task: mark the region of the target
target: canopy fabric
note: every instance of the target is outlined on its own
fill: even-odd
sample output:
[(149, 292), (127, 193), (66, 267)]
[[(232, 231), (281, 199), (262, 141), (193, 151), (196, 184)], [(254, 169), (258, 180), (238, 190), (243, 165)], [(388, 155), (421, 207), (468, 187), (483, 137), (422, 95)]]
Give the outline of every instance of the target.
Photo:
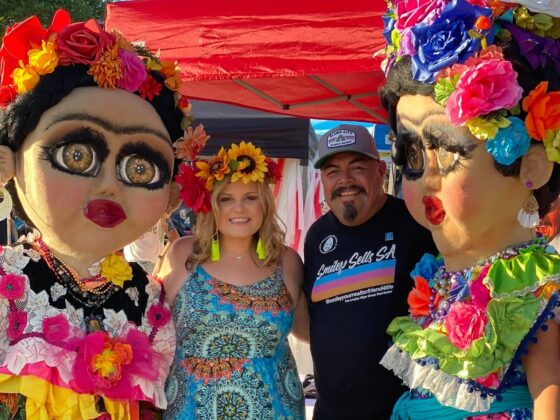
[(182, 93), (192, 98), (222, 102), (283, 114), (310, 118), (384, 122), (387, 116), (379, 103), (378, 89), (384, 78), (380, 66), (382, 54), (373, 55), (384, 48), (382, 17), (386, 9), (385, 0), (328, 0), (316, 1), (294, 0), (273, 1), (253, 0), (228, 1), (140, 0), (109, 3), (107, 9), (106, 27), (119, 29), (128, 40), (142, 42), (151, 50), (160, 50), (161, 58), (177, 61), (181, 67)]

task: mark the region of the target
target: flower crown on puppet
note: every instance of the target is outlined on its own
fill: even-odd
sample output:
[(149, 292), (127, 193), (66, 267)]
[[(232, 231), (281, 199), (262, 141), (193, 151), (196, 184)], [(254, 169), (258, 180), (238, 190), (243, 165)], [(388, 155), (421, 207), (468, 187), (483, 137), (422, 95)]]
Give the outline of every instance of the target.
[(486, 149), (499, 164), (510, 165), (528, 152), (531, 139), (544, 143), (548, 159), (560, 163), (560, 91), (549, 92), (548, 82), (543, 81), (524, 97), (522, 88), (518, 82), (518, 75), (497, 44), (507, 46), (515, 42), (519, 51), (534, 69), (549, 67), (560, 73), (560, 1), (514, 0), (395, 0), (388, 3), (389, 10), (385, 17), (385, 37), (388, 42), (385, 65), (387, 71), (394, 62), (404, 56), (411, 56), (413, 77), (417, 81), (434, 85), (435, 100), (444, 107), (447, 115), (454, 125), (466, 125), (474, 136), (486, 142)]
[(157, 55), (151, 53), (141, 46), (131, 44), (118, 31), (107, 32), (93, 19), (83, 22), (72, 23), (68, 11), (58, 10), (53, 17), (52, 22), (48, 29), (44, 29), (36, 15), (8, 28), (6, 32), (0, 52), (0, 108), (5, 108), (19, 95), (34, 89), (42, 76), (54, 72), (58, 66), (71, 66), (80, 64), (88, 66), (87, 73), (92, 76), (97, 85), (104, 88), (118, 88), (137, 93), (146, 100), (151, 101), (162, 92), (163, 85), (151, 73), (158, 72), (166, 87), (174, 93), (176, 106), (180, 109), (184, 116), (181, 122), (182, 129), (186, 129), (191, 122), (189, 101), (179, 91), (181, 81), (178, 66), (173, 62), (160, 60)]
[[(275, 183), (281, 179), (281, 174), (273, 160), (262, 153), (260, 148), (256, 147), (251, 143), (243, 141), (238, 145), (234, 144), (226, 151), (222, 146), (217, 154), (208, 160), (195, 160), (196, 155), (202, 148), (208, 136), (196, 135), (196, 128), (190, 138), (182, 144), (177, 145), (177, 154), (191, 161), (190, 163), (182, 163), (179, 168), (179, 172), (175, 180), (181, 187), (180, 196), (184, 203), (196, 213), (208, 213), (211, 209), (210, 197), (213, 189), (216, 184), (223, 182), (226, 177), (230, 177), (231, 182), (241, 181), (246, 184), (251, 181), (260, 182)], [(205, 136), (204, 142), (199, 141)], [(196, 148), (196, 154), (191, 152)]]

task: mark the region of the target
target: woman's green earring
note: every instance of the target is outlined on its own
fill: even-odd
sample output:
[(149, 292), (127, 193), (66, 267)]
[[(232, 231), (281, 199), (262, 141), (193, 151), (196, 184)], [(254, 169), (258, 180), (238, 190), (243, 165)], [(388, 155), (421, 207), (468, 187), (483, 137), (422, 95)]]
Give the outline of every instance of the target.
[(212, 239), (211, 248), (211, 261), (219, 261), (220, 259), (220, 254), (219, 239), (216, 237)]
[(265, 260), (266, 258), (266, 251), (263, 245), (261, 238), (259, 237), (257, 244), (256, 250), (257, 256), (259, 260)]

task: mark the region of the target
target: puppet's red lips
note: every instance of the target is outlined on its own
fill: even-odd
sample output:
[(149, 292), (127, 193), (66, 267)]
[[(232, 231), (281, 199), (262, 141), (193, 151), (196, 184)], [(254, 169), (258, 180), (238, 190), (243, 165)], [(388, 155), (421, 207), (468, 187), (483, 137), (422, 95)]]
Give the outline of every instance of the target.
[(427, 220), (434, 225), (438, 225), (442, 223), (446, 215), (446, 213), (443, 207), (441, 200), (435, 197), (428, 196), (424, 196), (422, 200), (425, 207), (425, 215)]
[(117, 225), (126, 219), (126, 214), (123, 208), (119, 204), (109, 200), (94, 200), (89, 202), (84, 211), (84, 216), (99, 226), (106, 228), (111, 228)]

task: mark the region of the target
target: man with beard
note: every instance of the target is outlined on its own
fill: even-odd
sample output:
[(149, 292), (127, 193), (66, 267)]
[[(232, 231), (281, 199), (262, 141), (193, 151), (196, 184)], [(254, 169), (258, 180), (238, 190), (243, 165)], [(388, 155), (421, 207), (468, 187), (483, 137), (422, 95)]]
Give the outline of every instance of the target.
[(385, 193), (384, 184), (386, 165), (380, 158), (372, 136), (365, 127), (345, 124), (330, 130), (320, 138), (318, 148), (319, 157), (314, 166), (321, 171), (321, 180), (326, 200), (330, 210), (313, 224), (307, 234), (304, 247), (305, 267), (304, 290), (307, 296), (311, 321), (310, 326), (310, 340), (318, 398), (315, 406), (314, 419), (388, 419), (394, 404), (404, 389), (379, 363), (387, 347), (389, 339), (385, 330), (393, 317), (406, 314), (407, 295), (413, 285), (409, 275), (415, 264), (425, 252), (434, 252), (435, 248), (429, 232), (414, 221), (402, 201)]

